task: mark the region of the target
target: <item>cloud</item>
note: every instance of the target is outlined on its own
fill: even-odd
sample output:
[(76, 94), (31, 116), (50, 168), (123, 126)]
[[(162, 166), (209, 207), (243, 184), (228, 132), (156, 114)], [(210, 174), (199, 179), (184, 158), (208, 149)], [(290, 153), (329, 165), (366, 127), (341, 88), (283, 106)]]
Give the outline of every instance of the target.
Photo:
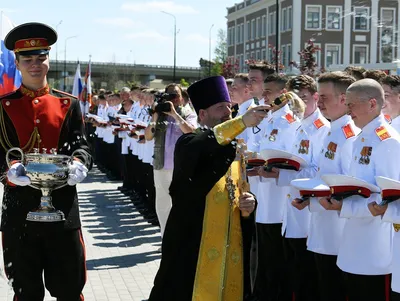
[(149, 31), (138, 32), (125, 35), (125, 38), (130, 39), (154, 39), (154, 41), (158, 41), (163, 40), (163, 41), (168, 40), (171, 38), (160, 33), (156, 31), (149, 30)]
[[(209, 44), (209, 38), (204, 36), (200, 34), (194, 33), (193, 33), (185, 36), (185, 40), (189, 42), (199, 43), (200, 44)], [(210, 41), (213, 42), (213, 41), (214, 40)]]
[(99, 18), (94, 20), (95, 23), (101, 24), (114, 26), (118, 27), (131, 28), (135, 27), (135, 28), (144, 26), (143, 25), (141, 22), (139, 22), (133, 21), (133, 20), (129, 18), (120, 17), (117, 17), (113, 18)]
[(162, 11), (175, 14), (194, 14), (199, 13), (194, 8), (188, 5), (183, 5), (177, 4), (172, 1), (153, 1), (149, 2), (141, 2), (137, 3), (127, 2), (122, 5), (120, 8), (127, 11), (145, 13), (158, 13)]

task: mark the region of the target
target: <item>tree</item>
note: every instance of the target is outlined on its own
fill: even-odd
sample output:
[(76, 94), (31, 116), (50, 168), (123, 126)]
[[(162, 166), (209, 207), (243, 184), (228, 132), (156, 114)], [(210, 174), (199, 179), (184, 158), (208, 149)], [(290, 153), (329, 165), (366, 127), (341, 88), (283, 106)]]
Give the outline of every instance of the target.
[(189, 87), (190, 83), (189, 85), (189, 81), (188, 83), (183, 77), (180, 81), (181, 88), (182, 87)]
[(305, 48), (299, 52), (298, 53), (300, 56), (300, 66), (295, 62), (291, 62), (292, 65), (300, 70), (302, 74), (305, 74), (314, 77), (318, 67), (316, 61), (315, 55), (319, 50), (320, 52), (321, 48), (315, 45), (313, 39), (310, 39), (307, 44)]

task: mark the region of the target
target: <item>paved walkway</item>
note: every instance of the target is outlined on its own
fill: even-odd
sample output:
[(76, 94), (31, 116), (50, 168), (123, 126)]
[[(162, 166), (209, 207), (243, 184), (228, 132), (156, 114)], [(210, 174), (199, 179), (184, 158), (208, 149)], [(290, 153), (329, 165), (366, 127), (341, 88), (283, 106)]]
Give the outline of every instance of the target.
[[(117, 182), (111, 182), (95, 167), (85, 182), (78, 185), (81, 215), (87, 255), (88, 280), (84, 290), (85, 301), (138, 301), (147, 300), (160, 259), (160, 254), (156, 251), (161, 245), (159, 228), (148, 224), (134, 208), (130, 200), (116, 189), (121, 184)], [(12, 291), (4, 277), (3, 268), (0, 264), (1, 271), (0, 284), (0, 301), (12, 301)], [(47, 294), (45, 300), (56, 300)], [(0, 192), (2, 196), (2, 187)]]

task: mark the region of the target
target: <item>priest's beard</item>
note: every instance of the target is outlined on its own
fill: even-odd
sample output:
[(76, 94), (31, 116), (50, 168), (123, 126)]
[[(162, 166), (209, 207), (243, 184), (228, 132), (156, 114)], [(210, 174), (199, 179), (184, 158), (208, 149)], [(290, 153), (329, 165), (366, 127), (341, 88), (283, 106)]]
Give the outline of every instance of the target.
[(219, 124), (220, 124), (228, 120), (232, 119), (231, 115), (227, 115), (227, 116), (217, 118), (217, 117), (212, 116), (208, 116), (207, 120), (205, 120), (204, 125), (205, 125), (210, 128), (212, 128)]

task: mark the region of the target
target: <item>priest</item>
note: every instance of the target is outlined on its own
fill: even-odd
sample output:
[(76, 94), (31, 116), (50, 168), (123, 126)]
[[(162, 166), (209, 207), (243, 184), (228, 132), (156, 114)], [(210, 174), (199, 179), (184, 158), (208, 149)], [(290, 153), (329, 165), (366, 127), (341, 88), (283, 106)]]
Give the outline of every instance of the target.
[(177, 142), (175, 150), (173, 179), (170, 188), (173, 206), (167, 223), (162, 246), (162, 258), (159, 270), (156, 276), (149, 301), (208, 301), (213, 300), (230, 301), (243, 300), (244, 288), (244, 263), (247, 257), (243, 251), (243, 244), (248, 233), (254, 227), (254, 217), (255, 199), (244, 187), (245, 177), (242, 160), (238, 160), (235, 137), (247, 128), (257, 126), (267, 115), (269, 106), (259, 106), (251, 109), (241, 116), (231, 119), (231, 103), (227, 86), (223, 77), (217, 76), (207, 78), (197, 82), (188, 88), (190, 98), (198, 116), (200, 127), (193, 133), (183, 135)]

